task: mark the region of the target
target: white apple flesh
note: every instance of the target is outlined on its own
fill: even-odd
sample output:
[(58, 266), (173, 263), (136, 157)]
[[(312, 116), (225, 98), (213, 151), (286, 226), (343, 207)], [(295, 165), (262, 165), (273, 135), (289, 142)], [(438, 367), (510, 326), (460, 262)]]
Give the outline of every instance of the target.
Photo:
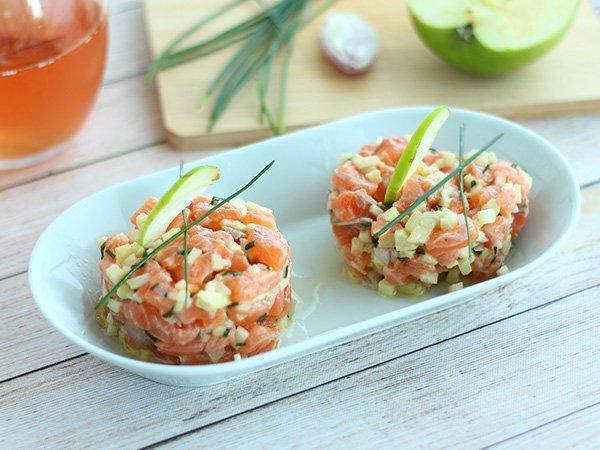
[(389, 204), (394, 202), (406, 182), (414, 173), (433, 143), (439, 131), (450, 115), (450, 109), (446, 106), (440, 106), (427, 116), (412, 135), (397, 164), (391, 178), (385, 193), (384, 202)]
[(220, 172), (218, 168), (213, 166), (199, 166), (189, 171), (180, 178), (162, 197), (149, 214), (141, 228), (138, 240), (138, 244), (146, 247), (160, 238), (174, 218), (183, 211), (186, 206), (196, 197), (220, 177)]
[(467, 72), (479, 75), (495, 75), (505, 73), (522, 67), (538, 59), (546, 53), (558, 42), (568, 29), (575, 15), (580, 0), (408, 0), (408, 7), (414, 25), (423, 42), (436, 54), (447, 62)]

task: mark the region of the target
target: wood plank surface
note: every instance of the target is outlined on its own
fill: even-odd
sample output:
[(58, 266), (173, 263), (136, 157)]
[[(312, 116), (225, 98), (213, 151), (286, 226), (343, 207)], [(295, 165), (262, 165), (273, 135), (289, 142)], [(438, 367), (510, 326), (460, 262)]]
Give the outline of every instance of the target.
[(0, 350), (4, 362), (0, 368), (0, 449), (62, 448), (140, 448), (146, 446), (176, 448), (476, 448), (600, 448), (600, 346), (600, 310), (597, 306), (600, 293), (600, 113), (525, 120), (520, 122), (549, 139), (564, 153), (574, 168), (582, 189), (582, 214), (573, 238), (558, 254), (533, 273), (458, 306), (225, 384), (193, 390), (159, 385), (109, 365), (81, 351), (56, 332), (36, 310), (27, 285), (27, 263), (32, 246), (44, 227), (72, 203), (104, 187), (222, 150), (201, 148), (187, 154), (163, 145), (158, 108), (153, 88), (141, 82), (141, 72), (149, 61), (142, 32), (142, 0), (109, 0), (112, 40), (106, 81), (89, 123), (64, 154), (23, 170), (0, 172), (0, 250)]
[[(233, 447), (242, 442), (245, 433), (257, 449), (269, 442), (284, 442), (284, 437), (308, 447), (333, 448), (341, 435), (360, 440), (352, 428), (372, 439), (375, 421), (383, 416), (381, 437), (398, 427), (394, 435), (403, 444), (411, 443), (401, 438), (425, 439), (435, 431), (433, 424), (444, 424), (439, 430), (445, 433), (452, 428), (451, 417), (457, 416), (462, 422), (461, 432), (444, 438), (445, 443), (467, 442), (478, 446), (504, 439), (546, 420), (565, 414), (565, 408), (586, 406), (589, 398), (598, 398), (600, 387), (596, 381), (600, 368), (596, 361), (600, 354), (598, 346), (600, 310), (594, 306), (600, 290), (597, 285), (479, 327), (469, 333), (461, 333), (423, 344), (423, 337), (442, 328), (456, 326), (470, 309), (455, 308), (280, 366), (220, 385), (197, 389), (175, 388), (156, 384), (86, 356), (4, 383), (0, 407), (0, 417), (5, 425), (1, 435), (5, 444), (35, 447), (47, 440), (60, 448), (81, 441), (89, 448), (111, 447), (111, 442), (119, 443), (118, 448), (133, 448), (164, 441), (227, 420), (227, 445)], [(209, 427), (207, 433), (198, 438), (210, 448), (217, 446), (216, 438), (224, 439), (223, 430), (213, 435)], [(322, 423), (327, 423), (333, 433), (313, 433)], [(31, 431), (24, 438), (15, 433), (21, 426)], [(399, 403), (391, 416), (386, 400)], [(61, 408), (38, 409), (40, 404), (60, 404)], [(510, 388), (514, 395), (507, 399), (500, 395)], [(37, 392), (34, 398), (23, 395), (30, 390)], [(495, 428), (494, 423), (503, 419), (507, 422)], [(273, 403), (283, 409), (272, 412)], [(522, 414), (517, 418), (510, 414), (516, 410)], [(536, 406), (533, 415), (527, 405)], [(553, 408), (547, 408), (551, 398)]]
[[(26, 387), (22, 383), (53, 383), (53, 389), (48, 395), (65, 395), (62, 403), (67, 409), (82, 412), (82, 404), (89, 418), (82, 430), (58, 428), (73, 439), (83, 439), (87, 429), (98, 430), (98, 438), (86, 438), (86, 444), (101, 447), (103, 438), (112, 438), (122, 443), (128, 442), (123, 430), (119, 427), (113, 431), (116, 419), (114, 409), (103, 410), (98, 404), (117, 402), (122, 406), (116, 414), (135, 430), (142, 430), (145, 426), (157, 430), (153, 433), (145, 432), (148, 441), (138, 441), (140, 445), (163, 440), (224, 419), (224, 415), (233, 416), (260, 406), (382, 363), (389, 359), (416, 352), (421, 349), (483, 327), (488, 324), (519, 316), (542, 305), (566, 301), (570, 298), (568, 292), (580, 292), (594, 289), (590, 283), (599, 281), (592, 276), (600, 270), (599, 249), (594, 244), (594, 232), (600, 224), (600, 206), (594, 201), (600, 193), (600, 185), (584, 191), (583, 217), (576, 235), (588, 237), (575, 246), (566, 248), (552, 263), (558, 268), (538, 272), (465, 304), (307, 358), (223, 385), (196, 390), (165, 387), (142, 379), (86, 356), (3, 384), (7, 404)], [(78, 376), (111, 388), (104, 390), (98, 399), (85, 400), (89, 395), (87, 388), (67, 395)], [(177, 416), (189, 419), (161, 425), (160, 411), (153, 411), (149, 417), (148, 410), (155, 400), (155, 396), (159, 397), (159, 404), (170, 411), (177, 410)], [(60, 416), (37, 416), (26, 426), (45, 431), (55, 427)], [(31, 417), (29, 410), (37, 405), (24, 403), (18, 417)], [(36, 397), (37, 401), (52, 402), (42, 390)], [(52, 436), (53, 441), (60, 445), (69, 445), (61, 436)], [(131, 395), (132, 377), (141, 390)], [(33, 360), (45, 351), (39, 348), (30, 353)], [(572, 316), (579, 317), (583, 315), (579, 307), (572, 309)], [(574, 284), (551, 282), (560, 277)], [(202, 394), (201, 413), (197, 402), (199, 390)], [(565, 272), (564, 268), (580, 269), (577, 273)], [(296, 373), (303, 373), (301, 381), (293, 377)], [(585, 266), (577, 266), (576, 260), (586, 261)], [(45, 433), (32, 433), (32, 440), (41, 435)], [(513, 341), (509, 341), (507, 348), (512, 348)], [(379, 349), (370, 352), (363, 349)], [(86, 370), (82, 373), (74, 367)], [(142, 398), (147, 392), (149, 399)], [(588, 255), (585, 251), (597, 252)], [(573, 257), (564, 256), (570, 252)], [(34, 439), (29, 444), (36, 445)]]
[[(177, 165), (180, 160), (190, 161), (214, 153), (215, 150), (200, 150), (193, 152), (176, 152), (163, 145), (146, 148), (143, 152), (125, 152), (111, 158), (81, 168), (77, 168), (9, 189), (1, 192), (3, 209), (5, 213), (0, 216), (0, 226), (7, 226), (7, 234), (0, 235), (0, 248), (4, 248), (4, 256), (0, 261), (0, 279), (26, 270), (30, 253), (38, 236), (49, 223), (64, 210), (78, 200), (109, 186), (149, 173)], [(23, 198), (30, 192), (35, 192), (36, 213), (32, 215), (28, 209), (23, 207)], [(58, 185), (60, 189), (60, 196), (55, 190)]]
[(600, 402), (592, 405), (584, 407), (577, 411), (565, 415), (533, 429), (493, 445), (494, 449), (526, 450), (551, 446), (555, 448), (572, 448), (591, 449), (600, 447), (599, 425), (600, 421)]
[(151, 61), (147, 42), (143, 37), (145, 32), (142, 12), (139, 6), (130, 5), (131, 9), (125, 8), (125, 1), (120, 5), (124, 8), (115, 12), (108, 6), (111, 13), (109, 29), (109, 50), (104, 81), (105, 85), (117, 82), (124, 79), (143, 74), (147, 69)]
[[(527, 68), (503, 76), (483, 78), (467, 75), (447, 65), (428, 51), (414, 31), (404, 2), (341, 0), (333, 6), (332, 10), (357, 12), (377, 28), (380, 35), (381, 51), (374, 69), (364, 76), (350, 77), (342, 75), (325, 61), (317, 38), (324, 19), (320, 17), (300, 32), (296, 38), (290, 68), (287, 95), (287, 122), (292, 129), (321, 123), (369, 110), (415, 104), (447, 104), (491, 112), (513, 118), (524, 118), (555, 114), (596, 111), (600, 110), (600, 56), (596, 44), (600, 39), (600, 26), (588, 1), (584, 0), (572, 27), (562, 41), (544, 58)], [(188, 148), (197, 146), (236, 145), (269, 136), (268, 126), (258, 122), (258, 102), (253, 81), (238, 93), (212, 133), (207, 133), (210, 116), (210, 104), (200, 110), (196, 105), (233, 52), (228, 49), (198, 61), (194, 61), (159, 74), (157, 81), (163, 121), (169, 141), (177, 147)], [(218, 0), (191, 2), (187, 0), (148, 0), (145, 5), (147, 26), (152, 52), (155, 57), (181, 32), (222, 5)], [(194, 43), (213, 35), (242, 18), (258, 11), (260, 2), (246, 2), (203, 28), (186, 42)]]
[[(166, 442), (165, 448), (186, 448), (198, 443), (209, 448), (219, 448), (225, 440), (231, 448), (242, 447), (251, 441), (253, 448), (267, 448), (274, 442), (296, 442), (307, 448), (437, 448), (442, 441), (445, 448), (481, 448), (543, 424), (556, 417), (590, 405), (590, 398), (600, 398), (600, 385), (596, 381), (600, 375), (600, 349), (597, 344), (600, 337), (600, 309), (596, 307), (600, 290), (599, 286), (507, 320), (500, 321), (417, 352), (387, 361), (372, 368), (284, 399)], [(589, 442), (600, 443), (600, 426), (590, 436)], [(543, 439), (538, 448), (553, 448), (554, 442)], [(330, 433), (323, 433), (322, 422), (327, 422)]]
[[(180, 151), (170, 150), (164, 144), (148, 148), (144, 147), (122, 150), (108, 158), (99, 158), (94, 165), (83, 164), (79, 169), (76, 165), (69, 170), (61, 171), (23, 185), (1, 191), (2, 204), (6, 213), (0, 216), (0, 225), (6, 232), (0, 236), (0, 248), (5, 248), (5, 258), (0, 259), (0, 279), (25, 270), (30, 253), (38, 236), (49, 223), (64, 210), (78, 200), (106, 187), (149, 173), (165, 168), (176, 166), (180, 160), (191, 161), (216, 153), (216, 149), (206, 149), (191, 151)], [(562, 136), (565, 141), (566, 156), (578, 170), (577, 177), (581, 185), (586, 185), (600, 179), (600, 173), (596, 165), (589, 163), (598, 159), (597, 150), (600, 146), (600, 133), (597, 133), (594, 123), (600, 123), (600, 115), (578, 122), (578, 126), (566, 121), (564, 125), (556, 120), (541, 122), (542, 135), (546, 131)], [(22, 197), (32, 190), (36, 192), (36, 214), (32, 215), (28, 209), (23, 207)], [(125, 133), (105, 136), (109, 141), (118, 140), (120, 145), (126, 146), (129, 139), (142, 139), (135, 131), (129, 135)], [(112, 123), (126, 122), (128, 118), (107, 112), (105, 118)], [(54, 189), (60, 185), (61, 195), (57, 196)], [(100, 152), (103, 146), (98, 143), (93, 146)], [(104, 131), (97, 129), (94, 133), (96, 137)], [(578, 127), (578, 133), (573, 134), (572, 129)], [(98, 120), (95, 125), (107, 125)], [(69, 162), (67, 154), (57, 156), (64, 157)], [(143, 123), (139, 126), (145, 129), (147, 125)], [(110, 85), (107, 90), (118, 85)], [(80, 150), (85, 147), (77, 146)]]
[[(577, 243), (566, 247), (540, 269), (509, 285), (498, 288), (456, 309), (451, 319), (444, 314), (432, 332), (422, 333), (425, 340), (418, 345), (425, 346), (436, 341), (475, 329), (493, 320), (498, 320), (538, 306), (548, 301), (588, 288), (600, 281), (596, 274), (600, 272), (600, 246), (596, 245), (597, 235), (596, 230), (600, 229), (600, 205), (596, 200), (600, 195), (600, 185), (583, 190), (582, 216), (575, 231), (575, 236), (581, 236)], [(0, 291), (7, 293), (6, 311), (2, 313), (8, 318), (6, 327), (0, 328), (0, 354), (4, 354), (8, 363), (0, 368), (0, 381), (56, 363), (83, 353), (48, 326), (36, 309), (29, 292), (25, 298), (23, 288), (26, 284), (25, 274), (0, 281)], [(30, 358), (24, 359), (19, 357), (25, 348)], [(551, 280), (564, 279), (563, 283), (557, 284)]]

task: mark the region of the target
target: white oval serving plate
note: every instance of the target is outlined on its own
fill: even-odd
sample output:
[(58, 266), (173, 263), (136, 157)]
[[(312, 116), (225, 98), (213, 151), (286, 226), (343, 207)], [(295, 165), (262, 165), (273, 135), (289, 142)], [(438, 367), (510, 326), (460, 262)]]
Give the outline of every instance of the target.
[(209, 191), (214, 195), (225, 196), (239, 188), (273, 158), (277, 163), (243, 197), (274, 209), (279, 227), (292, 245), (293, 271), (292, 288), (297, 305), (292, 328), (285, 333), (279, 349), (240, 361), (201, 366), (170, 366), (136, 360), (122, 351), (112, 338), (105, 335), (95, 321), (93, 307), (99, 296), (98, 248), (96, 238), (130, 229), (129, 217), (149, 195), (160, 196), (178, 178), (178, 167), (110, 187), (82, 200), (64, 212), (48, 226), (35, 246), (29, 265), (30, 286), (38, 308), (54, 327), (84, 350), (106, 361), (158, 382), (183, 386), (208, 385), (260, 370), (311, 353), (450, 307), (514, 279), (539, 266), (563, 244), (576, 224), (580, 208), (580, 192), (574, 175), (566, 160), (552, 144), (530, 131), (512, 122), (477, 112), (455, 109), (434, 143), (437, 148), (456, 151), (460, 123), (466, 124), (466, 149), (479, 148), (501, 131), (506, 134), (493, 148), (499, 158), (514, 162), (527, 169), (534, 181), (527, 224), (512, 249), (507, 262), (511, 270), (508, 274), (448, 294), (443, 287), (432, 290), (421, 300), (383, 298), (368, 288), (349, 283), (341, 274), (342, 258), (333, 241), (326, 206), (331, 174), (342, 153), (358, 150), (362, 145), (375, 142), (378, 137), (410, 134), (430, 111), (431, 107), (410, 107), (367, 113), (261, 142), (192, 163), (189, 167), (209, 163), (221, 167), (222, 177)]

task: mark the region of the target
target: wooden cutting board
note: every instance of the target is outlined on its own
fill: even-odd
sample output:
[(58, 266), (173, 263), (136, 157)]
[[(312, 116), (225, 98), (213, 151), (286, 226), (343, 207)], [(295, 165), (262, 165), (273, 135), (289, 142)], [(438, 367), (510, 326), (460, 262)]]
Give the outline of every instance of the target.
[[(443, 104), (486, 111), (513, 118), (519, 118), (600, 110), (600, 24), (589, 3), (584, 1), (570, 30), (562, 41), (544, 58), (526, 69), (500, 77), (478, 78), (459, 72), (432, 55), (421, 42), (412, 27), (403, 1), (375, 0), (340, 0), (330, 11), (355, 11), (379, 29), (381, 40), (381, 51), (375, 67), (366, 75), (351, 77), (340, 74), (322, 56), (318, 35), (324, 17), (316, 20), (299, 34), (295, 43), (288, 84), (287, 130), (304, 127), (371, 110), (417, 104)], [(169, 141), (176, 147), (185, 148), (242, 144), (270, 136), (270, 130), (258, 121), (258, 105), (255, 82), (251, 82), (239, 93), (211, 133), (206, 132), (211, 103), (199, 110), (195, 105), (232, 52), (227, 51), (160, 73), (157, 82), (163, 121)], [(224, 4), (224, 0), (146, 0), (145, 9), (148, 34), (153, 55), (158, 55), (172, 39), (192, 24)], [(212, 35), (241, 18), (257, 11), (258, 2), (248, 1), (235, 9), (234, 13), (210, 24), (189, 39), (188, 43)], [(277, 90), (274, 79), (271, 90)]]

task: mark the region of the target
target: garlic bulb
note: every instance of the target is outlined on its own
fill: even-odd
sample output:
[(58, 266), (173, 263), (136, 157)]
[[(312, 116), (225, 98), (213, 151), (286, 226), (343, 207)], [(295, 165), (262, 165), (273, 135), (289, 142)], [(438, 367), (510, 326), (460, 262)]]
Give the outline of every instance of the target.
[(329, 60), (342, 72), (348, 74), (359, 74), (368, 70), (373, 64), (379, 51), (379, 41), (378, 34), (372, 26), (359, 16), (353, 13), (336, 13), (328, 16), (321, 31), (321, 43), (324, 51)]

